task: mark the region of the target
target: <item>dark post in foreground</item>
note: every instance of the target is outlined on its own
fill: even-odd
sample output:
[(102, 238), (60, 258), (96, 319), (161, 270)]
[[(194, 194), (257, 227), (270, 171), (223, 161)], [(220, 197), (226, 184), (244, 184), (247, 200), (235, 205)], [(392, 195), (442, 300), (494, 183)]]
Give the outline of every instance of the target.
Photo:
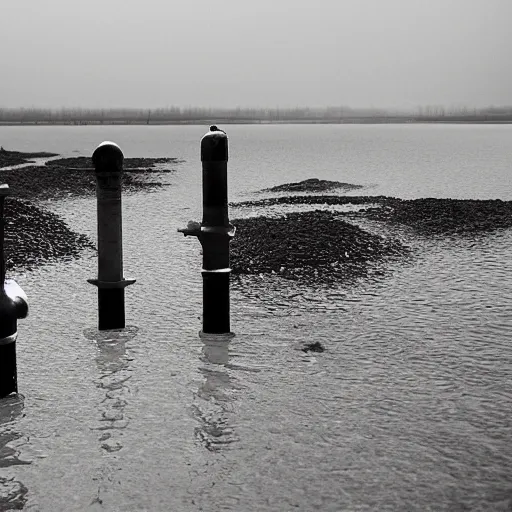
[(26, 317), (28, 313), (28, 307), (27, 298), (23, 291), (15, 281), (11, 280), (5, 280), (4, 229), (5, 224), (4, 217), (4, 201), (6, 196), (10, 194), (8, 185), (0, 185), (0, 399), (14, 392), (18, 392), (17, 381), (16, 354), (17, 320)]
[(228, 140), (226, 133), (212, 125), (209, 132), (201, 139), (203, 215), (201, 226), (197, 223), (191, 223), (184, 229), (178, 230), (186, 235), (197, 236), (203, 248), (203, 332), (215, 334), (230, 333), (230, 272), (229, 243), (235, 232), (235, 228), (229, 223), (228, 212), (227, 182)]
[(87, 280), (98, 287), (98, 307), (99, 319), (98, 326), (99, 330), (118, 329), (125, 327), (125, 313), (124, 288), (136, 280), (125, 280), (123, 272), (121, 183), (124, 156), (121, 150), (115, 143), (107, 141), (102, 143), (97, 147), (92, 156), (97, 182), (97, 218), (98, 240), (98, 279)]

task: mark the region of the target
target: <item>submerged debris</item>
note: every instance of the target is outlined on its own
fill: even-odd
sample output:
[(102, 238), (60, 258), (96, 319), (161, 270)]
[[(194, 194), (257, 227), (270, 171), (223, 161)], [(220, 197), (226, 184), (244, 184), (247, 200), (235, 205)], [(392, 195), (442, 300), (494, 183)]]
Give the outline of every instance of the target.
[(317, 211), (289, 214), (281, 218), (260, 217), (234, 220), (233, 224), (237, 227), (237, 234), (231, 243), (231, 266), (234, 274), (262, 274), (269, 273), (293, 280), (303, 279), (318, 282), (347, 281), (367, 274), (370, 264), (381, 262), (389, 257), (403, 255), (408, 249), (399, 242), (368, 233), (358, 227), (340, 219), (338, 215), (328, 211)]
[(314, 342), (306, 344), (301, 350), (306, 353), (311, 351), (312, 352), (320, 352), (318, 353), (324, 352), (324, 348), (321, 343), (317, 341), (318, 342)]

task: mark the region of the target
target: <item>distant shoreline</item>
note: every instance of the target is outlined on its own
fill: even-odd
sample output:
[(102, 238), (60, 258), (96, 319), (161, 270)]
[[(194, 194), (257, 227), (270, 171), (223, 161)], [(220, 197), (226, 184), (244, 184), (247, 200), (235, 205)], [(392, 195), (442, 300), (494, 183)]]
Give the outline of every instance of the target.
[(178, 120), (152, 121), (148, 122), (139, 120), (129, 121), (124, 120), (120, 121), (113, 120), (95, 121), (20, 121), (16, 122), (8, 121), (0, 121), (0, 126), (111, 126), (115, 125), (124, 126), (134, 125), (139, 126), (153, 126), (200, 125), (221, 124), (225, 125), (234, 124), (261, 125), (312, 124), (512, 124), (512, 119), (472, 119), (450, 118), (448, 117), (443, 119), (380, 118), (348, 118), (340, 120), (327, 119), (271, 120), (249, 120), (216, 118), (212, 119)]

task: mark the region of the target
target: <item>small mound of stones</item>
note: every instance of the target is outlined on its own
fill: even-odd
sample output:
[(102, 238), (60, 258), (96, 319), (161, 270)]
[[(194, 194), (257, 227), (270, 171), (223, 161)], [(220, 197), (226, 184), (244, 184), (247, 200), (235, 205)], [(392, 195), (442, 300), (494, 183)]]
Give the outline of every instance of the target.
[(30, 269), (45, 261), (55, 261), (63, 259), (79, 257), (83, 249), (95, 249), (95, 246), (87, 236), (73, 232), (57, 215), (28, 201), (9, 197), (5, 201), (4, 217), (5, 221), (5, 250), (6, 268), (11, 270), (21, 268)]
[(399, 242), (368, 233), (356, 226), (342, 220), (334, 213), (319, 210), (302, 213), (291, 213), (281, 218), (258, 217), (234, 220), (237, 232), (231, 243), (231, 265), (233, 274), (276, 274), (283, 278), (327, 283), (335, 281), (348, 281), (367, 275), (371, 263), (379, 263), (390, 257), (404, 255), (408, 249)]
[[(76, 157), (74, 158), (64, 158), (47, 162), (44, 166), (31, 166), (21, 169), (1, 171), (0, 180), (9, 185), (12, 194), (18, 197), (30, 199), (54, 199), (92, 195), (96, 193), (96, 179), (91, 157)], [(162, 182), (153, 180), (155, 175), (175, 172), (170, 169), (154, 169), (155, 165), (172, 163), (177, 160), (173, 158), (126, 158), (124, 162), (124, 171), (122, 175), (123, 192), (135, 192), (141, 190), (152, 190), (164, 186)]]
[(282, 184), (274, 187), (262, 190), (261, 192), (317, 192), (330, 191), (338, 189), (342, 189), (346, 191), (363, 188), (364, 186), (334, 181), (324, 180), (316, 178), (311, 178), (299, 182)]

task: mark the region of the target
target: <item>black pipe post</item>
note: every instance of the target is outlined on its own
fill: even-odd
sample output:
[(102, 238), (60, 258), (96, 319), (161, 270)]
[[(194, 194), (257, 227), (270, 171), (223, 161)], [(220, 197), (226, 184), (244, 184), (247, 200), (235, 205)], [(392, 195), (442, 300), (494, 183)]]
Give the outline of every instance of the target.
[(5, 197), (9, 195), (9, 186), (4, 184), (0, 186), (0, 399), (12, 393), (17, 393), (18, 389), (17, 378), (16, 350), (17, 328), (17, 319), (26, 317), (28, 313), (28, 304), (26, 295), (18, 284), (13, 280), (5, 280), (6, 271), (5, 266), (4, 243), (5, 231), (4, 208), (4, 203)]
[(203, 333), (220, 334), (230, 334), (230, 267), (229, 244), (235, 232), (235, 228), (229, 223), (228, 212), (227, 163), (228, 159), (228, 138), (225, 132), (212, 125), (208, 133), (204, 135), (201, 141), (203, 218), (200, 225), (178, 230), (186, 235), (197, 236), (203, 248), (203, 267), (202, 271), (203, 285)]
[(87, 281), (98, 287), (98, 330), (120, 329), (125, 327), (125, 287), (134, 283), (133, 279), (125, 280), (123, 270), (122, 229), (122, 214), (121, 185), (124, 155), (118, 145), (109, 141), (105, 141), (98, 146), (92, 156), (97, 182), (97, 221), (98, 243), (98, 278)]

